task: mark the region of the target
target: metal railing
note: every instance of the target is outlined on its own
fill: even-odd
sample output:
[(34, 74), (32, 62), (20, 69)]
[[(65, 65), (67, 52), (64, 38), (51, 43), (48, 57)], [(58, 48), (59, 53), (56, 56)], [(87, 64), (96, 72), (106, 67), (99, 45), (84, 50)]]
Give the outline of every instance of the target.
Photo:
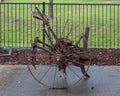
[[(119, 30), (120, 26), (119, 21), (120, 23), (120, 4), (73, 4), (55, 3), (52, 5), (53, 9), (53, 18), (50, 19), (50, 23), (51, 25), (58, 37), (67, 37), (73, 40), (73, 41), (77, 41), (79, 37), (79, 36), (83, 34), (85, 30), (85, 26), (90, 28), (89, 40), (88, 45), (89, 43), (89, 48), (120, 48), (120, 32)], [(41, 11), (46, 12), (44, 13), (48, 15), (50, 14), (51, 15), (49, 11), (50, 4), (48, 3), (0, 3), (0, 47), (30, 47), (31, 45), (31, 40), (32, 40), (37, 36), (42, 40), (48, 42), (45, 37), (42, 31), (43, 27), (44, 27), (42, 22), (33, 18), (30, 11), (34, 11), (36, 5)]]

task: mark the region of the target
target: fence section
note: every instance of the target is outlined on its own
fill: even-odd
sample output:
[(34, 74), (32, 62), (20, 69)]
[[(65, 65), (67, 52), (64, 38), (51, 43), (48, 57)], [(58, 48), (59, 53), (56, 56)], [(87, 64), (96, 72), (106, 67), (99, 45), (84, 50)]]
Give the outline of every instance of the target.
[[(73, 40), (73, 42), (77, 41), (80, 36), (84, 33), (85, 29), (85, 27), (89, 27), (90, 29), (89, 44), (89, 48), (120, 48), (120, 38), (119, 40), (120, 34), (119, 30), (120, 26), (120, 23), (119, 25), (120, 19), (119, 20), (120, 14), (120, 4), (71, 4), (55, 3), (52, 5), (48, 3), (0, 3), (0, 46), (3, 47), (30, 47), (31, 45), (31, 40), (33, 40), (37, 35), (41, 40), (45, 40), (44, 36), (43, 35), (43, 23), (40, 21), (33, 18), (31, 14), (32, 11), (35, 11), (35, 6), (37, 6), (40, 10), (45, 12), (47, 15), (51, 16), (50, 21), (51, 26), (58, 37), (67, 37)], [(54, 12), (53, 13), (53, 14), (50, 13)]]
[[(32, 18), (31, 11), (35, 9), (33, 8), (37, 5), (35, 4), (0, 4), (0, 18), (1, 16), (0, 21), (0, 46), (15, 47), (26, 47), (30, 46), (30, 43), (31, 41), (35, 36), (37, 32), (35, 31), (39, 28), (37, 28), (39, 24), (38, 25), (39, 21), (38, 23), (33, 17)], [(40, 3), (39, 6), (41, 5)]]

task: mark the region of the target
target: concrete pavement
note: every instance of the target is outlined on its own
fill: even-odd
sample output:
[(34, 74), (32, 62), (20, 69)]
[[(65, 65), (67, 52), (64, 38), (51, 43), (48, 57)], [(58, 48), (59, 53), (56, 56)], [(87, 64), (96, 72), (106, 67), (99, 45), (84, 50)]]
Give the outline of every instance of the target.
[(0, 96), (120, 96), (120, 66), (94, 66), (90, 67), (89, 73), (91, 77), (88, 79), (83, 79), (75, 86), (74, 87), (62, 90), (62, 89), (53, 90), (42, 86), (40, 85), (32, 78), (27, 69), (26, 66), (18, 65), (19, 66), (14, 66), (10, 65), (8, 66), (2, 65), (4, 66), (0, 65)]

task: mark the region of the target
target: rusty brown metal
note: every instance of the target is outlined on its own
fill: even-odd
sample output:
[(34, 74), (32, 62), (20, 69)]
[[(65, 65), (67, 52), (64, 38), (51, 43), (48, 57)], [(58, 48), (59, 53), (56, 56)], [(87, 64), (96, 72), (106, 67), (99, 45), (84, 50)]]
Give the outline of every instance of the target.
[[(88, 65), (89, 65), (89, 67), (93, 60), (94, 62), (95, 57), (88, 49), (87, 51), (88, 43), (89, 31), (89, 27), (86, 27), (85, 34), (82, 35), (74, 45), (72, 42), (73, 41), (67, 38), (58, 38), (54, 31), (52, 29), (50, 25), (49, 26), (49, 21), (48, 16), (40, 12), (38, 8), (36, 6), (36, 8), (38, 12), (36, 13), (37, 12), (32, 12), (33, 17), (43, 21), (43, 25), (44, 23), (47, 29), (46, 31), (45, 29), (45, 33), (47, 37), (50, 42), (50, 44), (46, 44), (45, 42), (40, 41), (38, 37), (37, 36), (32, 44), (32, 49), (33, 47), (32, 54), (33, 54), (32, 59), (32, 64), (36, 70), (35, 63), (36, 59), (34, 58), (36, 58), (35, 53), (36, 55), (36, 48), (42, 49), (43, 50), (47, 52), (51, 55), (51, 64), (54, 60), (54, 63), (56, 63), (58, 67), (59, 71), (64, 71), (62, 72), (66, 74), (66, 69), (69, 64), (70, 66), (70, 64), (81, 68), (81, 72), (84, 73), (82, 74), (88, 78), (90, 77), (85, 69), (85, 66)], [(45, 49), (45, 48), (39, 46), (38, 43), (40, 43), (45, 45), (50, 48), (49, 49)], [(52, 34), (56, 41), (56, 43), (53, 43), (52, 38), (51, 40), (51, 36)], [(82, 47), (77, 46), (81, 43), (81, 39), (83, 39), (83, 47)], [(48, 35), (49, 34), (51, 35)], [(87, 62), (89, 63), (86, 63)]]

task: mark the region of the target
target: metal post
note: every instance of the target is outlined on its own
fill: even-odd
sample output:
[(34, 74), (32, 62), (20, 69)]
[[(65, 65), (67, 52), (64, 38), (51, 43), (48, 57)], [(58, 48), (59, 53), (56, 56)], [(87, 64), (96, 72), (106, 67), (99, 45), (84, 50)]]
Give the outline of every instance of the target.
[(53, 18), (53, 0), (49, 0), (49, 15), (51, 18), (52, 20)]
[[(43, 42), (45, 42), (45, 31), (44, 33), (45, 29), (45, 25), (43, 21)], [(45, 14), (45, 2), (43, 2), (43, 14)], [(45, 47), (45, 44), (43, 44), (43, 47)]]
[(84, 37), (85, 35), (85, 40), (83, 40), (83, 46), (84, 50), (87, 50), (88, 44), (89, 31), (89, 27), (86, 27)]
[[(2, 29), (1, 30), (2, 27), (1, 20), (2, 22), (1, 18), (2, 18), (0, 13), (0, 50), (1, 48), (2, 43), (2, 39), (1, 35)], [(0, 12), (2, 11), (1, 8), (2, 9), (0, 4)]]

